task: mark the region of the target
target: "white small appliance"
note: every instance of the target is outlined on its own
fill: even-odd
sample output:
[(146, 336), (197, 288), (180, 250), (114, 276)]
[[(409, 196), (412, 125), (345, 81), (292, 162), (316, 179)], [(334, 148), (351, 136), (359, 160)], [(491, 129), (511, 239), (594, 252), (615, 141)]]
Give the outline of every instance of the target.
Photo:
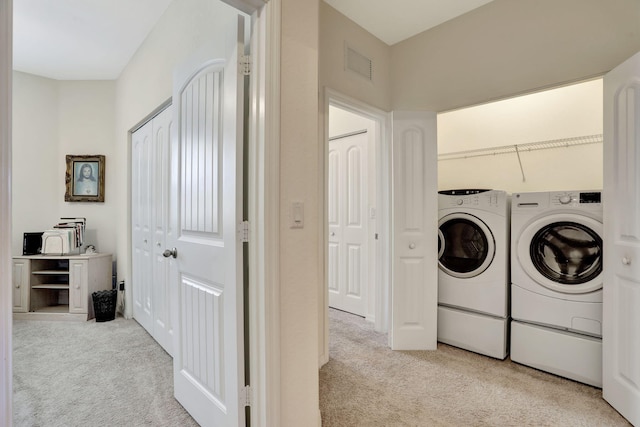
[(598, 387), (602, 385), (602, 263), (602, 204), (600, 191), (556, 191), (552, 192), (517, 193), (512, 196), (511, 225), (511, 317), (511, 360)]
[(438, 341), (503, 360), (508, 354), (509, 298), (509, 203), (509, 196), (505, 191), (468, 189), (441, 191), (438, 196), (439, 222), (438, 325)]

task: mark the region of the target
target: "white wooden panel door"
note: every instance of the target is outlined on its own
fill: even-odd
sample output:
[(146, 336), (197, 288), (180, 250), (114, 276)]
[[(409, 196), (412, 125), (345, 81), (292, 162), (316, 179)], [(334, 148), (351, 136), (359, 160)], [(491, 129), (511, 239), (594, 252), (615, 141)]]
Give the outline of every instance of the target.
[(328, 221), (329, 225), (328, 270), (329, 306), (361, 316), (366, 316), (368, 276), (368, 223), (367, 210), (368, 178), (367, 151), (368, 137), (367, 132), (342, 138), (330, 141), (328, 159)]
[(603, 336), (603, 397), (634, 425), (640, 425), (640, 121), (640, 52), (606, 75), (604, 79), (604, 185), (605, 233), (604, 237)]
[(152, 123), (149, 122), (132, 134), (132, 195), (132, 279), (133, 317), (151, 334), (153, 329), (152, 302), (152, 282), (153, 278), (152, 263), (152, 249), (151, 193), (148, 188), (149, 184), (152, 180), (153, 145), (152, 141), (153, 129)]
[(218, 37), (211, 41), (212, 45), (194, 54), (192, 58), (175, 71), (173, 104), (175, 109), (173, 148), (175, 178), (172, 182), (173, 232), (167, 242), (169, 248), (175, 248), (175, 258), (171, 258), (172, 299), (175, 303), (176, 322), (174, 346), (174, 392), (176, 398), (201, 426), (244, 426), (244, 407), (239, 400), (244, 386), (242, 248), (237, 231), (242, 218), (242, 157), (243, 77), (239, 74), (238, 61), (243, 51), (243, 20), (234, 13), (223, 21), (229, 25), (217, 27)]
[(134, 317), (168, 353), (172, 355), (173, 343), (173, 326), (169, 303), (169, 279), (168, 260), (163, 256), (167, 235), (170, 231), (169, 226), (170, 150), (170, 139), (173, 116), (172, 108), (166, 108), (139, 129), (132, 134), (132, 208), (133, 294), (134, 298), (133, 311)]
[(437, 348), (437, 169), (436, 114), (427, 112), (394, 112), (392, 149), (393, 165), (393, 224), (392, 236), (393, 242), (392, 271), (392, 319), (390, 331), (391, 348), (395, 350), (428, 350)]
[(173, 354), (173, 322), (171, 316), (169, 290), (169, 260), (163, 256), (163, 252), (166, 247), (166, 241), (171, 231), (169, 225), (170, 181), (171, 177), (170, 162), (170, 143), (173, 114), (172, 108), (167, 108), (153, 118), (153, 161), (151, 190), (153, 197), (150, 213), (152, 220), (152, 278), (153, 282), (151, 287), (153, 307), (152, 315), (153, 327), (151, 334), (158, 343), (171, 355)]

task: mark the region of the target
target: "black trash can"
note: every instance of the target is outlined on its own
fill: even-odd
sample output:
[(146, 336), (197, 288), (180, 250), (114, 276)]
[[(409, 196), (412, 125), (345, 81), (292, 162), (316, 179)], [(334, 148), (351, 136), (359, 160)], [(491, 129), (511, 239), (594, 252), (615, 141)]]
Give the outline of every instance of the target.
[(92, 293), (92, 297), (96, 322), (102, 322), (114, 320), (115, 318), (117, 299), (117, 292), (116, 288), (111, 290), (106, 290), (94, 292)]

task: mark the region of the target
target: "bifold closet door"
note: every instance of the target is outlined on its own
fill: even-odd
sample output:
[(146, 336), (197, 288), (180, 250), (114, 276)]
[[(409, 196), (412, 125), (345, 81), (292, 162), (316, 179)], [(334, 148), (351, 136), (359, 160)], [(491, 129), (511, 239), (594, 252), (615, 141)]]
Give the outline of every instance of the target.
[(132, 256), (133, 260), (132, 273), (133, 316), (168, 353), (172, 355), (173, 325), (169, 305), (168, 261), (163, 255), (169, 230), (169, 221), (170, 147), (172, 112), (169, 106), (132, 134)]
[(640, 228), (640, 83), (640, 51), (605, 75), (604, 80), (604, 234), (603, 265), (604, 278), (603, 295), (603, 329), (602, 334), (603, 356), (603, 397), (633, 425), (640, 426), (640, 320)]

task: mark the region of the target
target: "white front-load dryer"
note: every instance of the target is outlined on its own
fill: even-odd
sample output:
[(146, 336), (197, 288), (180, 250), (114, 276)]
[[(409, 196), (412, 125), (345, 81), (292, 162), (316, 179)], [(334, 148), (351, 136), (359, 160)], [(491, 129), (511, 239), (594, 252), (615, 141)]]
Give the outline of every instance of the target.
[(549, 192), (515, 193), (512, 197), (511, 222), (511, 316), (513, 320), (511, 331), (511, 356), (512, 360), (596, 386), (601, 385), (602, 282), (602, 263), (603, 233), (601, 191), (555, 191)]
[(438, 339), (442, 342), (501, 359), (507, 356), (509, 301), (509, 195), (503, 190), (442, 190), (438, 196), (439, 218), (438, 329)]

